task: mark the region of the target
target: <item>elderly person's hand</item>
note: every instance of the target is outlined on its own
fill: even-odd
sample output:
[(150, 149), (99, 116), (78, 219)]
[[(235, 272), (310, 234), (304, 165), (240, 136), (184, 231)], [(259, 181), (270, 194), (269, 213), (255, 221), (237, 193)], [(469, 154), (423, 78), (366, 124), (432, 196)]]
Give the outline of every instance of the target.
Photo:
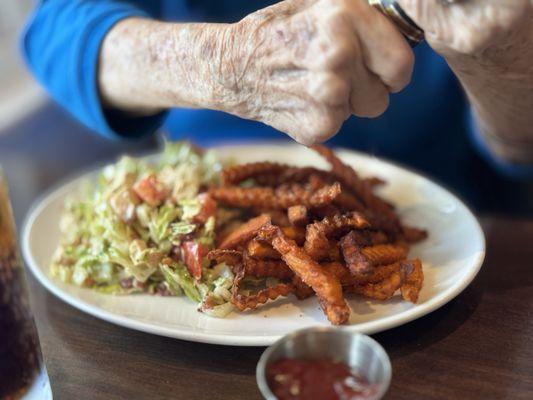
[[(117, 25), (105, 40), (101, 55), (100, 88), (103, 99), (111, 106), (139, 112), (167, 107), (184, 106), (216, 109), (265, 123), (287, 133), (299, 142), (309, 145), (333, 136), (349, 116), (376, 117), (388, 107), (389, 93), (399, 91), (410, 82), (413, 65), (413, 54), (407, 43), (392, 23), (364, 0), (286, 0), (252, 14), (235, 24), (169, 24), (137, 19), (126, 20)], [(152, 71), (159, 61), (163, 70), (146, 76), (146, 71)]]
[(505, 48), (511, 46), (517, 33), (524, 29), (525, 25), (531, 23), (531, 0), (457, 0), (453, 2), (445, 0), (397, 0), (411, 18), (417, 22), (425, 31), (426, 39), (436, 51), (446, 56), (466, 55), (477, 56), (491, 48)]
[(503, 160), (515, 163), (533, 163), (533, 0), (457, 0), (452, 4), (446, 4), (446, 0), (397, 0), (408, 15), (425, 30), (426, 38), (430, 45), (444, 57), (463, 85), (472, 105), (479, 132), (491, 152)]
[(413, 64), (413, 57), (410, 47), (391, 23), (363, 0), (287, 0), (248, 16), (233, 28), (234, 35), (228, 47), (230, 57), (224, 61), (223, 69), (234, 83), (231, 88), (237, 101), (226, 111), (245, 117), (261, 121), (287, 133), (301, 143), (310, 144), (327, 139), (337, 133), (343, 122), (352, 114), (362, 117), (375, 117), (384, 112), (388, 105), (389, 93), (400, 91), (410, 80)]

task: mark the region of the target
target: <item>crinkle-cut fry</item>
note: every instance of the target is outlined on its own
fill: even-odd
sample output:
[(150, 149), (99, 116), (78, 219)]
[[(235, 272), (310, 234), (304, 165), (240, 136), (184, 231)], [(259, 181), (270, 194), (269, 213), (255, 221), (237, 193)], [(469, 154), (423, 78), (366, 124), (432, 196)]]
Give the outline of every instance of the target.
[(347, 192), (348, 191), (344, 191), (334, 200), (334, 204), (338, 206), (341, 210), (346, 211), (354, 211), (365, 212), (366, 208), (364, 204), (353, 195)]
[(286, 226), (281, 228), (282, 232), (290, 239), (295, 241), (298, 245), (302, 245), (305, 241), (306, 235), (306, 231), (305, 229), (300, 227)]
[(358, 246), (363, 247), (389, 243), (389, 240), (386, 234), (380, 231), (377, 231), (365, 229), (366, 230), (352, 230), (350, 233), (355, 242)]
[(312, 167), (294, 167), (285, 165), (286, 168), (282, 170), (279, 174), (264, 174), (255, 176), (254, 179), (258, 185), (275, 187), (287, 183), (309, 183), (313, 178), (319, 177), (323, 183), (333, 183), (336, 179), (330, 172)]
[(264, 239), (270, 241), (272, 245), (282, 256), (282, 258), (293, 271), (297, 275), (308, 285), (314, 290), (327, 317), (333, 325), (337, 325), (342, 324), (347, 322), (350, 314), (350, 310), (343, 296), (341, 284), (335, 276), (329, 273), (315, 261), (301, 248), (292, 240), (286, 237), (284, 233), (277, 227), (271, 225), (264, 227), (261, 231), (260, 236)]
[(248, 257), (245, 252), (244, 263), (246, 275), (261, 278), (273, 277), (282, 280), (291, 280), (294, 275), (293, 271), (289, 268), (285, 262), (281, 260), (259, 260), (249, 256)]
[(213, 260), (218, 263), (222, 263), (223, 262), (230, 266), (236, 266), (242, 264), (243, 260), (243, 251), (231, 250), (219, 249), (215, 249), (210, 251), (207, 255), (208, 260)]
[(330, 245), (327, 258), (331, 262), (339, 262), (343, 260), (342, 255), (337, 241), (333, 239), (330, 239)]
[(378, 177), (371, 177), (364, 179), (364, 180), (368, 182), (368, 183), (371, 187), (375, 187), (380, 186), (386, 184), (386, 182), (385, 180)]
[[(303, 205), (307, 207), (316, 207), (331, 203), (342, 193), (340, 183), (336, 182), (330, 185), (323, 185), (317, 186), (307, 185), (303, 185), (295, 183), (287, 184), (282, 185), (275, 189), (275, 193), (278, 199), (278, 202), (282, 204), (282, 208), (286, 209), (294, 205)], [(276, 208), (271, 205), (270, 208)], [(301, 199), (300, 203), (297, 201)]]
[(406, 242), (411, 243), (415, 243), (423, 240), (427, 238), (428, 234), (426, 230), (421, 229), (404, 225), (402, 227), (402, 237)]
[(344, 260), (352, 275), (356, 276), (369, 274), (374, 270), (374, 266), (362, 252), (361, 246), (357, 243), (356, 232), (352, 231), (342, 237), (339, 243)]
[(240, 310), (243, 311), (249, 309), (256, 309), (259, 305), (264, 304), (269, 300), (274, 300), (281, 296), (286, 296), (293, 291), (293, 287), (291, 284), (281, 283), (271, 287), (263, 289), (252, 295), (244, 295), (240, 293), (240, 285), (246, 273), (245, 266), (241, 265), (235, 268), (236, 272), (232, 288), (231, 303)]
[(270, 223), (270, 216), (266, 214), (259, 215), (260, 216), (253, 218), (241, 225), (235, 230), (222, 240), (218, 247), (222, 249), (234, 249), (239, 246), (255, 237), (256, 235), (263, 226)]
[(403, 299), (410, 302), (415, 303), (418, 301), (419, 293), (423, 285), (424, 277), (422, 265), (420, 259), (416, 259), (408, 261), (400, 263), (400, 268), (402, 279), (402, 284), (400, 288)]
[(307, 298), (312, 297), (315, 293), (313, 289), (302, 281), (300, 277), (296, 275), (294, 275), (292, 279), (292, 283), (294, 287), (294, 294), (299, 300), (303, 300)]
[(376, 283), (370, 283), (359, 285), (353, 285), (345, 288), (346, 291), (362, 295), (369, 298), (384, 301), (391, 298), (401, 286), (402, 282), (400, 272), (393, 272), (393, 273), (381, 281)]
[(270, 187), (258, 187), (244, 188), (236, 186), (217, 187), (210, 190), (211, 196), (222, 204), (236, 207), (284, 210), (291, 206), (301, 204), (307, 207), (318, 207), (326, 204), (330, 204), (341, 192), (341, 188), (339, 182), (334, 184), (325, 186), (318, 190), (314, 191), (300, 185), (295, 184), (288, 187), (281, 187), (274, 189)]
[(382, 281), (394, 273), (400, 272), (400, 263), (396, 262), (391, 264), (378, 266), (374, 268), (374, 271), (370, 274), (366, 276), (359, 276), (355, 277), (351, 276), (351, 279), (346, 279), (346, 284), (355, 283), (360, 285), (365, 284), (374, 284), (378, 283)]
[(306, 226), (309, 220), (307, 207), (303, 205), (296, 205), (288, 208), (287, 213), (288, 219), (291, 225), (299, 227)]
[(310, 210), (311, 215), (312, 219), (323, 219), (327, 217), (332, 217), (337, 214), (341, 213), (340, 209), (334, 205), (330, 204), (328, 204), (323, 206), (314, 208)]
[(401, 226), (397, 218), (389, 218), (387, 215), (373, 212), (368, 210), (364, 213), (363, 213), (371, 225), (373, 229), (384, 232), (390, 240), (396, 240), (401, 232)]
[(329, 237), (335, 235), (341, 235), (349, 230), (356, 229), (364, 229), (369, 227), (367, 220), (360, 214), (356, 212), (351, 212), (344, 214), (337, 214), (331, 217), (326, 217), (321, 220), (308, 225), (306, 229), (306, 235), (304, 247), (305, 251), (314, 259), (319, 260), (327, 258), (329, 250)]
[(270, 215), (271, 219), (271, 223), (280, 226), (286, 226), (290, 225), (290, 222), (287, 216), (286, 212), (285, 212), (281, 210), (271, 210), (266, 212), (266, 213)]
[(385, 214), (387, 218), (395, 220), (399, 223), (398, 218), (394, 212), (392, 206), (377, 196), (373, 192), (373, 187), (369, 180), (361, 179), (354, 169), (343, 162), (336, 156), (332, 150), (323, 145), (315, 145), (311, 147), (319, 154), (326, 159), (331, 166), (333, 175), (334, 173), (342, 184), (357, 195), (369, 209), (376, 213)]
[(361, 252), (363, 256), (367, 259), (370, 264), (374, 266), (390, 264), (400, 261), (406, 258), (408, 253), (408, 249), (405, 246), (396, 244), (383, 244), (363, 248)]
[(237, 294), (231, 298), (232, 304), (236, 306), (239, 310), (243, 311), (247, 309), (256, 309), (260, 305), (266, 304), (268, 300), (274, 300), (280, 297), (285, 297), (293, 292), (293, 286), (289, 284), (285, 283), (279, 283), (277, 285), (260, 290), (259, 292), (252, 295), (246, 296), (241, 294)]
[(345, 164), (339, 159), (331, 149), (321, 144), (318, 144), (310, 147), (325, 159), (330, 164), (332, 171), (330, 171), (339, 178), (343, 184), (347, 186), (358, 194), (360, 188), (364, 181), (359, 176), (352, 167)]
[(349, 271), (346, 266), (342, 263), (338, 261), (330, 262), (321, 263), (322, 267), (339, 279), (339, 280), (343, 286), (353, 284), (357, 282), (351, 275)]
[(255, 240), (252, 240), (247, 243), (247, 251), (249, 255), (257, 259), (271, 259), (278, 260), (282, 257), (277, 251), (272, 248), (272, 246), (267, 243)]
[(253, 162), (255, 163), (240, 164), (224, 168), (221, 174), (221, 182), (223, 186), (236, 185), (248, 179), (261, 175), (278, 175), (283, 171), (290, 167), (288, 165), (271, 162)]
[(367, 231), (365, 233), (368, 238), (369, 242), (368, 245), (374, 245), (385, 244), (388, 242), (388, 238), (386, 234), (384, 232), (380, 231)]

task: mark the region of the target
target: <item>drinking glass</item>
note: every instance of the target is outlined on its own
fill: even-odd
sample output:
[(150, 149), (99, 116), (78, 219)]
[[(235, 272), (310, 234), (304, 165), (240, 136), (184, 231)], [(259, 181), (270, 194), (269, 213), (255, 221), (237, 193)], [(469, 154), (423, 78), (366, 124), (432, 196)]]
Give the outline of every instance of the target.
[(48, 376), (42, 359), (39, 340), (29, 304), (24, 270), (19, 250), (15, 225), (6, 181), (0, 166), (0, 399), (7, 400), (51, 400), (52, 396)]

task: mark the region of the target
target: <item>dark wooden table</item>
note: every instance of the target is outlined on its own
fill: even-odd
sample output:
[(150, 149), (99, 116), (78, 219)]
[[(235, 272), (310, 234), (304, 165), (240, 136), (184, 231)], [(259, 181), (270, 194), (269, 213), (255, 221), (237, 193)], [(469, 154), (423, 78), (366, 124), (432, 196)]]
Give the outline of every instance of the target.
[[(507, 218), (485, 217), (483, 223), (488, 239), (488, 251), (485, 263), (478, 277), (462, 294), (445, 306), (429, 315), (406, 325), (374, 336), (388, 351), (392, 361), (393, 379), (387, 399), (533, 399), (533, 220), (512, 220)], [(30, 277), (33, 304), (45, 359), (55, 399), (260, 399), (255, 380), (255, 366), (264, 348), (238, 348), (193, 343), (145, 334), (113, 325), (84, 314), (55, 298)]]

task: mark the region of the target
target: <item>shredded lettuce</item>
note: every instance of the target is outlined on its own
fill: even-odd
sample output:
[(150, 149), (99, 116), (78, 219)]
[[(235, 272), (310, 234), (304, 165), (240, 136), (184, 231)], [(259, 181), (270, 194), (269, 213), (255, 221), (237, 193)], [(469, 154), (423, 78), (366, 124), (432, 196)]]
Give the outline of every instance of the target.
[(186, 296), (193, 301), (198, 302), (201, 300), (200, 293), (193, 280), (189, 273), (184, 265), (177, 263), (171, 266), (165, 265), (161, 265), (161, 269), (164, 275), (166, 280), (173, 291), (181, 289)]
[[(199, 305), (202, 311), (211, 316), (222, 317), (232, 311), (231, 292), (234, 276), (230, 267), (223, 263), (211, 267), (208, 258), (201, 259), (202, 271), (201, 278), (195, 279), (190, 274), (182, 254), (181, 243), (184, 239), (191, 240), (210, 249), (215, 247), (215, 228), (219, 222), (218, 218), (232, 220), (237, 214), (220, 209), (203, 223), (194, 218), (202, 211), (201, 191), (218, 181), (222, 165), (213, 151), (200, 152), (188, 143), (166, 143), (162, 154), (152, 159), (124, 156), (115, 163), (104, 168), (94, 181), (87, 181), (76, 196), (67, 200), (59, 225), (61, 233), (60, 245), (54, 254), (50, 269), (52, 276), (63, 282), (89, 288), (105, 294), (161, 293), (179, 296), (184, 295)], [(157, 202), (149, 201), (150, 197), (157, 198)], [(147, 175), (154, 181), (147, 182)]]

